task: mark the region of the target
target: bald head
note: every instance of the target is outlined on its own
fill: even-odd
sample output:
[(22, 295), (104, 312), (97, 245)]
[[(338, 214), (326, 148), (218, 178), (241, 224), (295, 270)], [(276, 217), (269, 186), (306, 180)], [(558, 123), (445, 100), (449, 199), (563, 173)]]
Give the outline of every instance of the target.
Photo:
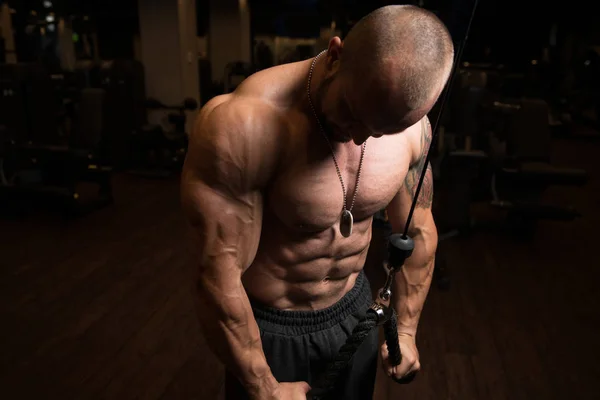
[(365, 16), (352, 28), (343, 42), (343, 49), (340, 59), (340, 72), (346, 72), (364, 82), (383, 91), (383, 98), (393, 98), (396, 108), (401, 103), (405, 113), (420, 110), (431, 106), (441, 91), (451, 70), (454, 53), (452, 39), (446, 27), (433, 13), (418, 7), (407, 5), (394, 5), (380, 8)]

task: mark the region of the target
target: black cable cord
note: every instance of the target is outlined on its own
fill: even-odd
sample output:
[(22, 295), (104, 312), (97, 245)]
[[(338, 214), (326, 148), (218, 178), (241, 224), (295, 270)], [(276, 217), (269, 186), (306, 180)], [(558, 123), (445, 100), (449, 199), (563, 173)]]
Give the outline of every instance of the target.
[(435, 145), (437, 137), (439, 125), (445, 106), (453, 85), (457, 71), (461, 62), (464, 49), (467, 42), (469, 33), (479, 0), (475, 0), (464, 38), (462, 42), (460, 43), (451, 72), (449, 82), (445, 89), (437, 116), (433, 128), (432, 139), (429, 145), (423, 169), (422, 169), (418, 183), (407, 219), (404, 228), (403, 237), (407, 238), (410, 225), (418, 199), (419, 195), (428, 167), (432, 153), (431, 150)]

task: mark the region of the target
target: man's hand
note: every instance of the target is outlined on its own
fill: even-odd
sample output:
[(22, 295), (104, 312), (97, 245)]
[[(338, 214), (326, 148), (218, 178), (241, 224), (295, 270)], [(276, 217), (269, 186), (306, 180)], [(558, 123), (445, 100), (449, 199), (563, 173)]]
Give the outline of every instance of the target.
[(278, 395), (277, 400), (307, 400), (307, 394), (311, 389), (310, 385), (306, 382), (292, 382), (290, 383), (280, 383), (279, 391)]
[(272, 394), (266, 395), (262, 394), (249, 397), (253, 400), (307, 400), (307, 394), (311, 389), (310, 385), (306, 382), (300, 381), (302, 382), (289, 382), (279, 383), (277, 389)]
[(401, 379), (405, 377), (409, 374), (420, 370), (419, 354), (416, 345), (415, 338), (411, 335), (399, 332), (398, 334), (400, 350), (402, 355), (402, 360), (400, 365), (396, 366), (391, 366), (389, 359), (389, 355), (386, 342), (381, 347), (382, 365), (386, 374), (390, 377), (393, 377), (397, 379)]

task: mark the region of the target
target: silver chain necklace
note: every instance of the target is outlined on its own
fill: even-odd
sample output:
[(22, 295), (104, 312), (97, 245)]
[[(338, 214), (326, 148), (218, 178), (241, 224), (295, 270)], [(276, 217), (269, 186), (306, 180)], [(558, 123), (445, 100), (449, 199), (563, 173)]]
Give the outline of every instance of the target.
[(352, 234), (353, 224), (353, 217), (352, 210), (354, 206), (359, 187), (360, 177), (366, 145), (366, 141), (363, 143), (356, 180), (355, 188), (351, 204), (349, 208), (347, 208), (347, 192), (337, 160), (335, 156), (334, 149), (321, 123), (312, 101), (310, 88), (314, 69), (317, 61), (326, 51), (325, 49), (315, 57), (309, 70), (307, 89), (309, 103), (320, 129), (330, 148), (332, 157), (341, 185), (343, 193), (343, 207), (340, 219), (340, 232), (344, 237), (348, 237)]

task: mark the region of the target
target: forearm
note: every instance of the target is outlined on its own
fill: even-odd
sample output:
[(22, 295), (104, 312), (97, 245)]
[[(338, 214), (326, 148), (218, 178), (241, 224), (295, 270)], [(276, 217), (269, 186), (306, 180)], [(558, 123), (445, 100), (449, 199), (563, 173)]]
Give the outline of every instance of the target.
[(253, 314), (247, 295), (239, 278), (224, 287), (207, 278), (200, 278), (197, 285), (198, 315), (205, 337), (210, 349), (214, 352), (227, 369), (237, 377), (250, 395), (261, 396), (275, 392), (278, 384), (271, 371), (263, 352), (259, 329)]
[[(403, 188), (388, 206), (388, 213), (394, 232), (403, 232), (406, 224), (410, 223), (408, 233), (414, 242), (414, 248), (412, 254), (405, 262), (401, 270), (396, 272), (393, 288), (392, 304), (395, 308), (398, 316), (398, 331), (415, 336), (420, 317), (431, 283), (438, 239), (436, 226), (431, 211), (433, 200), (433, 174), (431, 165), (427, 163), (427, 155), (432, 139), (431, 125), (426, 117), (421, 122), (419, 142), (420, 153), (417, 161), (408, 169)], [(414, 206), (414, 213), (408, 222), (411, 206)], [(423, 183), (418, 194), (419, 183)], [(421, 174), (425, 167), (425, 174)]]
[(396, 273), (393, 288), (393, 292), (392, 303), (396, 311), (398, 318), (398, 332), (402, 332), (415, 336), (419, 321), (431, 283), (432, 279), (437, 241), (437, 234), (435, 230), (419, 232), (412, 237), (415, 246), (412, 255), (406, 261), (403, 267)]

